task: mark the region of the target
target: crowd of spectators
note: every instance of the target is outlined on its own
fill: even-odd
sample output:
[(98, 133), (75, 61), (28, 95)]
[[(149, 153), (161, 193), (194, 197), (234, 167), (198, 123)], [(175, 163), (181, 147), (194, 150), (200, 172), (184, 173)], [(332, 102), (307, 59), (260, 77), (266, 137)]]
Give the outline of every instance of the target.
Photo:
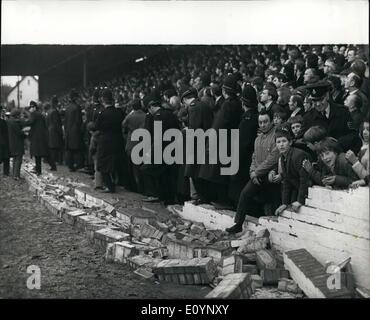
[[(4, 174), (9, 174), (9, 158), (13, 158), (13, 176), (18, 179), (24, 151), (23, 139), (29, 126), (30, 150), (36, 161), (35, 172), (41, 175), (41, 158), (47, 159), (52, 170), (57, 170), (57, 164), (66, 164), (71, 171), (82, 170), (94, 178), (95, 188), (107, 192), (115, 192), (115, 185), (123, 185), (126, 189), (147, 195), (146, 201), (162, 201), (166, 204), (181, 203), (191, 198), (195, 204), (211, 203), (220, 208), (232, 208), (236, 210), (235, 225), (227, 230), (232, 233), (240, 231), (246, 214), (254, 216), (278, 214), (290, 205), (297, 212), (307, 196), (308, 188), (312, 184), (341, 189), (368, 185), (369, 181), (369, 83), (368, 46), (350, 45), (292, 45), (260, 46), (245, 45), (241, 46), (209, 46), (179, 47), (162, 55), (145, 60), (123, 76), (69, 92), (44, 103), (31, 103), (24, 117), (18, 109), (13, 110), (0, 121), (0, 159), (3, 163)], [(145, 128), (152, 132), (154, 121), (161, 121), (164, 129), (173, 128), (182, 130), (185, 138), (187, 129), (225, 129), (231, 145), (230, 133), (232, 129), (239, 129), (239, 171), (231, 177), (219, 174), (223, 164), (134, 164), (131, 158), (131, 152), (137, 142), (131, 140), (131, 135), (137, 128)], [(210, 153), (209, 144), (206, 149), (206, 160)]]

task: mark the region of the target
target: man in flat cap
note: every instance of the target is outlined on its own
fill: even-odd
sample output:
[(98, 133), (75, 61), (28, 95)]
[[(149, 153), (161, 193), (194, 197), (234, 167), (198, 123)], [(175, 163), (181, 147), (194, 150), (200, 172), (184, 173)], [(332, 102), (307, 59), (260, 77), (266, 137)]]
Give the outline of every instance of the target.
[(315, 107), (305, 114), (303, 118), (305, 131), (306, 130), (313, 126), (320, 126), (326, 129), (328, 133), (328, 135), (338, 140), (345, 152), (351, 147), (353, 151), (353, 146), (359, 144), (359, 140), (357, 132), (351, 128), (351, 117), (349, 111), (342, 105), (335, 104), (331, 101), (329, 92), (330, 88), (330, 82), (323, 80), (314, 84), (308, 85), (306, 88), (310, 91), (309, 97)]
[(70, 94), (70, 103), (67, 107), (65, 113), (65, 120), (64, 124), (65, 134), (66, 158), (66, 163), (70, 171), (73, 172), (83, 167), (82, 150), (83, 152), (83, 123), (81, 107), (79, 104), (79, 95), (77, 91), (73, 89)]

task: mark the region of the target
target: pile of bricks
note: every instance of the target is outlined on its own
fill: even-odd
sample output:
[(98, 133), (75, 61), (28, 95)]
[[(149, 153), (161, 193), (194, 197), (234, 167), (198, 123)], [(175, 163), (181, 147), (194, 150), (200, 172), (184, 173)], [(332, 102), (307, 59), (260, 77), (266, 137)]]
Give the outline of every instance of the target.
[(144, 208), (131, 208), (116, 206), (114, 202), (100, 199), (85, 191), (83, 187), (69, 183), (68, 185), (59, 184), (50, 176), (47, 181), (37, 178), (26, 170), (23, 170), (28, 183), (43, 205), (60, 218), (80, 231), (86, 233), (90, 241), (105, 249), (106, 261), (126, 264), (138, 275), (146, 279), (156, 278), (161, 281), (169, 281), (186, 285), (209, 285), (214, 288), (206, 298), (250, 298), (257, 290), (261, 290), (264, 286), (274, 286), (280, 291), (301, 294), (311, 295), (312, 287), (301, 283), (301, 273), (313, 283), (313, 287), (324, 292), (323, 296), (344, 296), (346, 293), (328, 294), (317, 283), (328, 277), (321, 265), (319, 278), (311, 279), (310, 276), (314, 275), (313, 258), (310, 258), (308, 269), (298, 263), (304, 261), (299, 252), (290, 252), (283, 256), (270, 247), (270, 235), (266, 229), (247, 230), (236, 238), (229, 239), (221, 230), (213, 230), (206, 228), (204, 223), (187, 221), (175, 212), (164, 219), (159, 219), (155, 212)]
[(203, 284), (208, 284), (215, 278), (216, 272), (216, 266), (212, 258), (195, 258), (186, 260), (180, 259), (174, 259), (164, 260), (160, 262), (157, 266), (153, 268), (153, 273), (155, 273), (159, 280), (170, 281), (177, 283), (184, 284), (192, 285)]

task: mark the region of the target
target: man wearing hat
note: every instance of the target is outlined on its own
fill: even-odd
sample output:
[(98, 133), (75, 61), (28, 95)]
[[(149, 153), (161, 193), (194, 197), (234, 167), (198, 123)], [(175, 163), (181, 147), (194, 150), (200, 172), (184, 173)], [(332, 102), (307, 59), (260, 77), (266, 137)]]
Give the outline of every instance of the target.
[[(237, 80), (232, 73), (225, 78), (222, 88), (222, 93), (225, 99), (225, 100), (213, 121), (212, 128), (216, 130), (218, 136), (218, 134), (221, 129), (226, 130), (227, 134), (227, 149), (229, 155), (231, 151), (231, 129), (238, 129), (240, 123), (242, 112), (242, 107), (240, 101), (237, 97), (239, 86), (238, 88)], [(206, 156), (206, 163), (201, 166), (199, 177), (212, 183), (216, 190), (216, 192), (214, 200), (220, 204), (225, 205), (229, 205), (228, 192), (229, 176), (221, 175), (220, 168), (221, 170), (221, 163), (213, 164), (208, 164)], [(206, 146), (206, 153), (210, 154), (210, 150), (207, 150), (209, 146)]]
[[(145, 181), (149, 186), (148, 195), (153, 197), (145, 199), (154, 201), (157, 197), (158, 200), (163, 201), (164, 205), (170, 205), (175, 203), (177, 187), (177, 176), (178, 164), (165, 164), (167, 163), (158, 164), (154, 163), (154, 149), (159, 146), (154, 145), (156, 142), (154, 136), (154, 123), (157, 122), (161, 123), (162, 129), (162, 136), (165, 131), (171, 129), (180, 129), (180, 124), (176, 116), (171, 109), (163, 108), (163, 106), (160, 95), (157, 90), (153, 90), (150, 95), (149, 103), (148, 104), (150, 116), (146, 118), (145, 129), (149, 131), (151, 136), (151, 164), (145, 164), (141, 166), (141, 170), (144, 176)], [(162, 150), (157, 151), (162, 152), (170, 142), (162, 141)]]
[(9, 147), (10, 155), (13, 159), (13, 178), (16, 180), (20, 179), (20, 172), (24, 150), (24, 141), (25, 135), (22, 129), (22, 124), (20, 120), (20, 113), (19, 109), (13, 109), (11, 112), (10, 117), (8, 121)]
[(3, 115), (3, 110), (1, 105), (0, 107), (0, 164), (3, 163), (3, 174), (6, 176), (10, 175), (9, 174), (9, 145), (8, 130), (7, 121), (2, 117)]
[(81, 108), (79, 104), (79, 96), (77, 92), (73, 89), (70, 93), (70, 103), (67, 107), (65, 111), (65, 120), (64, 124), (65, 134), (66, 159), (66, 163), (70, 171), (73, 172), (83, 167), (82, 150), (83, 152), (83, 126), (82, 113)]
[(239, 198), (241, 191), (248, 181), (249, 179), (249, 170), (252, 160), (252, 156), (254, 148), (254, 142), (257, 136), (258, 126), (258, 113), (257, 109), (258, 103), (256, 91), (252, 86), (247, 84), (243, 88), (241, 96), (242, 106), (244, 112), (239, 125), (239, 168), (238, 173), (230, 177), (229, 192), (229, 197), (232, 201), (235, 207), (238, 203)]
[(29, 134), (30, 146), (30, 153), (31, 157), (35, 157), (35, 169), (36, 170), (32, 171), (38, 175), (41, 175), (42, 171), (42, 158), (47, 158), (51, 167), (56, 164), (52, 163), (49, 158), (48, 147), (48, 137), (45, 118), (39, 110), (37, 103), (32, 100), (29, 105), (28, 109), (30, 113), (29, 119), (24, 122), (23, 125), (31, 127)]
[(103, 182), (107, 188), (103, 192), (115, 193), (115, 175), (117, 172), (119, 164), (120, 165), (119, 161), (121, 158), (119, 153), (124, 151), (124, 146), (121, 134), (121, 124), (123, 120), (123, 115), (121, 111), (116, 108), (115, 109), (112, 91), (109, 89), (105, 89), (102, 94), (102, 102), (105, 109), (98, 115), (95, 125), (95, 130), (99, 131), (99, 134), (97, 138), (97, 169), (102, 175)]
[[(212, 127), (213, 112), (209, 105), (199, 100), (197, 91), (194, 87), (184, 86), (180, 88), (180, 94), (181, 102), (184, 104), (187, 111), (188, 121), (188, 128), (193, 130), (200, 129), (205, 131)], [(191, 179), (199, 199), (195, 199), (195, 204), (205, 203), (210, 201), (209, 196), (209, 183), (199, 176), (201, 165), (196, 163), (197, 155), (197, 151), (195, 147), (194, 152), (194, 164), (185, 164), (185, 176)]]
[(314, 84), (308, 85), (306, 88), (310, 91), (309, 97), (315, 107), (305, 114), (303, 118), (305, 131), (313, 126), (320, 126), (326, 129), (328, 133), (328, 135), (338, 140), (344, 150), (347, 151), (350, 147), (353, 151), (353, 146), (360, 143), (357, 132), (352, 129), (350, 124), (351, 122), (351, 117), (349, 111), (344, 106), (335, 104), (331, 101), (329, 93), (330, 85), (328, 81), (323, 80)]
[[(100, 101), (100, 96), (101, 92), (100, 92), (99, 88), (95, 88), (92, 97), (92, 103), (89, 104), (86, 109), (86, 123), (95, 123), (96, 120), (100, 112), (104, 110), (104, 108)], [(94, 162), (89, 151), (88, 153), (87, 151), (86, 158), (87, 159), (86, 164), (85, 173), (92, 174), (93, 174), (94, 170)], [(90, 145), (91, 139), (91, 135), (89, 131), (87, 129), (86, 136), (87, 144)]]
[(52, 172), (56, 170), (56, 166), (55, 163), (61, 159), (61, 154), (63, 146), (63, 133), (61, 117), (57, 108), (58, 106), (58, 100), (56, 96), (54, 96), (51, 101), (50, 109), (46, 117), (46, 122), (48, 133), (49, 153), (51, 162), (55, 165), (51, 168)]

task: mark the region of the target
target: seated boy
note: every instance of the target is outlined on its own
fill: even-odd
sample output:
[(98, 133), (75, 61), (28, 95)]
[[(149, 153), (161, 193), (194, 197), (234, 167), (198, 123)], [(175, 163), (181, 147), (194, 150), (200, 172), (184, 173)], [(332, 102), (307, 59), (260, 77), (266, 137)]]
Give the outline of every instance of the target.
[(283, 126), (276, 130), (276, 146), (280, 154), (279, 161), (279, 167), (281, 168), (282, 186), (282, 204), (275, 210), (275, 215), (282, 213), (290, 204), (296, 213), (304, 203), (308, 193), (309, 181), (308, 173), (302, 168), (303, 161), (308, 160), (310, 156), (305, 152), (292, 146), (293, 138), (291, 133), (288, 127)]
[(351, 164), (347, 161), (337, 140), (331, 137), (327, 137), (321, 141), (318, 148), (319, 160), (316, 168), (312, 166), (309, 160), (304, 160), (303, 166), (315, 184), (328, 187), (340, 189), (344, 189), (348, 188), (350, 184), (358, 178), (352, 168)]

